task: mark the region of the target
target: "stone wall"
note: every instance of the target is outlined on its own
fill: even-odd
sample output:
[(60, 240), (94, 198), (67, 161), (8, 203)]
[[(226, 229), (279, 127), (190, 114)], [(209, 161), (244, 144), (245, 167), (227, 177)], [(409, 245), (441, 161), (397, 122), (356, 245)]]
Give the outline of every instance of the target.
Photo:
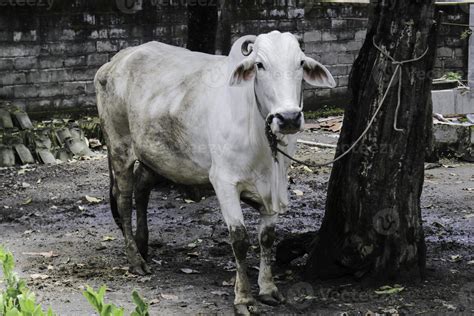
[(98, 68), (105, 63), (118, 51), (129, 46), (134, 46), (152, 40), (158, 40), (180, 46), (184, 46), (186, 41), (186, 12), (182, 6), (157, 7), (146, 3), (133, 14), (125, 14), (117, 9), (114, 1), (63, 1), (55, 0), (52, 8), (25, 5), (21, 6), (3, 5), (0, 10), (0, 98), (14, 100), (17, 105), (33, 114), (44, 112), (54, 109), (58, 111), (74, 111), (88, 109), (95, 109), (95, 95), (93, 79)]
[[(167, 0), (137, 0), (137, 7), (130, 12), (116, 6), (122, 1), (54, 0), (52, 8), (33, 6), (14, 6), (10, 3), (26, 2), (18, 0), (0, 0), (0, 98), (12, 100), (32, 114), (53, 109), (64, 111), (73, 111), (96, 107), (92, 81), (96, 70), (120, 49), (152, 40), (156, 40), (185, 47), (187, 30), (187, 17), (185, 1)], [(368, 4), (324, 3), (317, 1), (289, 0), (234, 0), (228, 6), (232, 40), (244, 34), (256, 34), (276, 29), (294, 33), (299, 39), (306, 54), (325, 64), (334, 76), (338, 85), (336, 89), (323, 89), (305, 88), (305, 108), (314, 108), (323, 104), (334, 103), (342, 105), (347, 101), (347, 85), (351, 66), (365, 38), (367, 24)], [(469, 20), (468, 7), (444, 6), (443, 24), (439, 34), (436, 67), (432, 76), (436, 77), (451, 71), (460, 72), (466, 79), (467, 73), (468, 39), (462, 37)], [(34, 3), (48, 4), (47, 0)]]

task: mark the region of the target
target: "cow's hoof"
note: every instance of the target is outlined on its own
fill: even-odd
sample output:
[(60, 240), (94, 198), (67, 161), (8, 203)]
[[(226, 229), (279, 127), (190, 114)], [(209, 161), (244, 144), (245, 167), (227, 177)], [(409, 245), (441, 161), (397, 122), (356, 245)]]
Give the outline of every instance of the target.
[(275, 291), (270, 294), (263, 294), (258, 296), (259, 300), (260, 301), (265, 304), (272, 306), (275, 306), (285, 302), (285, 299), (283, 295), (278, 291)]
[(247, 316), (254, 315), (259, 315), (259, 312), (256, 306), (255, 305), (237, 304), (235, 305), (234, 306), (234, 314), (239, 316), (243, 316), (243, 315)]
[(151, 271), (146, 262), (142, 261), (141, 263), (135, 264), (130, 267), (130, 273), (138, 275), (143, 276), (147, 274), (151, 274)]

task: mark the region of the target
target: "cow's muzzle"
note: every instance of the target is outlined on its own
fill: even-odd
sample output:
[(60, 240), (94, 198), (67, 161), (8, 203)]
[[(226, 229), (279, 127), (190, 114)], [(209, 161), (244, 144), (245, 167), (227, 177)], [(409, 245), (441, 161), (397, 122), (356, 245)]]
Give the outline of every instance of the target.
[(301, 111), (292, 111), (290, 112), (284, 112), (276, 113), (274, 116), (277, 122), (279, 132), (283, 134), (293, 134), (297, 132), (302, 130), (303, 126), (303, 115)]

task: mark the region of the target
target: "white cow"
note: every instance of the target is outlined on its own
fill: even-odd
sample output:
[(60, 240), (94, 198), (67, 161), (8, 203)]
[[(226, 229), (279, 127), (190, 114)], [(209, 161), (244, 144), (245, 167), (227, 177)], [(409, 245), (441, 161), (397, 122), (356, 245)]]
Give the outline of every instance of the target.
[[(246, 257), (249, 241), (239, 201), (244, 200), (258, 206), (261, 216), (259, 235), (261, 258), (258, 280), (260, 300), (269, 304), (277, 304), (284, 299), (273, 282), (271, 270), (271, 249), (274, 239), (274, 229), (278, 213), (284, 212), (288, 203), (287, 192), (287, 168), (290, 162), (279, 153), (273, 158), (265, 130), (267, 125), (278, 138), (279, 148), (293, 155), (296, 147), (295, 133), (302, 130), (304, 124), (301, 106), (302, 78), (311, 85), (319, 87), (334, 87), (336, 82), (325, 67), (303, 53), (296, 38), (291, 34), (274, 31), (260, 36), (246, 36), (237, 40), (228, 56), (217, 56), (199, 53), (157, 42), (151, 42), (119, 52), (111, 61), (100, 68), (95, 79), (98, 109), (108, 146), (111, 181), (111, 207), (117, 223), (123, 230), (128, 260), (134, 273), (143, 274), (149, 272), (146, 262), (148, 235), (146, 212), (150, 190), (154, 183), (163, 178), (189, 185), (211, 183), (219, 201), (224, 219), (228, 227), (237, 268), (234, 304), (238, 312), (247, 313), (254, 302), (246, 272)], [(133, 192), (135, 194), (137, 213), (137, 233), (133, 236), (131, 218)], [(139, 164), (134, 175), (134, 164), (137, 160)]]

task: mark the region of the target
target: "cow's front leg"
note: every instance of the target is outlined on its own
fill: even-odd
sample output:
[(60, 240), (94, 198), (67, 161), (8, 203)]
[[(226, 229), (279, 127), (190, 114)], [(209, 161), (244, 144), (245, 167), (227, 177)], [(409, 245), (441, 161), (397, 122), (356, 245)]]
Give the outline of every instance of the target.
[(260, 260), (260, 266), (258, 280), (260, 290), (259, 293), (259, 299), (264, 303), (270, 305), (277, 305), (284, 302), (284, 298), (280, 293), (274, 283), (271, 268), (272, 248), (275, 238), (275, 225), (277, 218), (277, 214), (269, 215), (261, 214), (261, 221), (259, 229), (259, 241), (261, 257)]
[(236, 262), (236, 270), (235, 293), (234, 305), (236, 314), (241, 315), (250, 315), (251, 312), (256, 312), (256, 300), (252, 297), (247, 272), (246, 256), (250, 244), (249, 237), (246, 230), (240, 204), (240, 195), (235, 185), (226, 182), (212, 177), (210, 178), (216, 192), (217, 197), (219, 201), (224, 219), (229, 229), (231, 245), (233, 250)]

